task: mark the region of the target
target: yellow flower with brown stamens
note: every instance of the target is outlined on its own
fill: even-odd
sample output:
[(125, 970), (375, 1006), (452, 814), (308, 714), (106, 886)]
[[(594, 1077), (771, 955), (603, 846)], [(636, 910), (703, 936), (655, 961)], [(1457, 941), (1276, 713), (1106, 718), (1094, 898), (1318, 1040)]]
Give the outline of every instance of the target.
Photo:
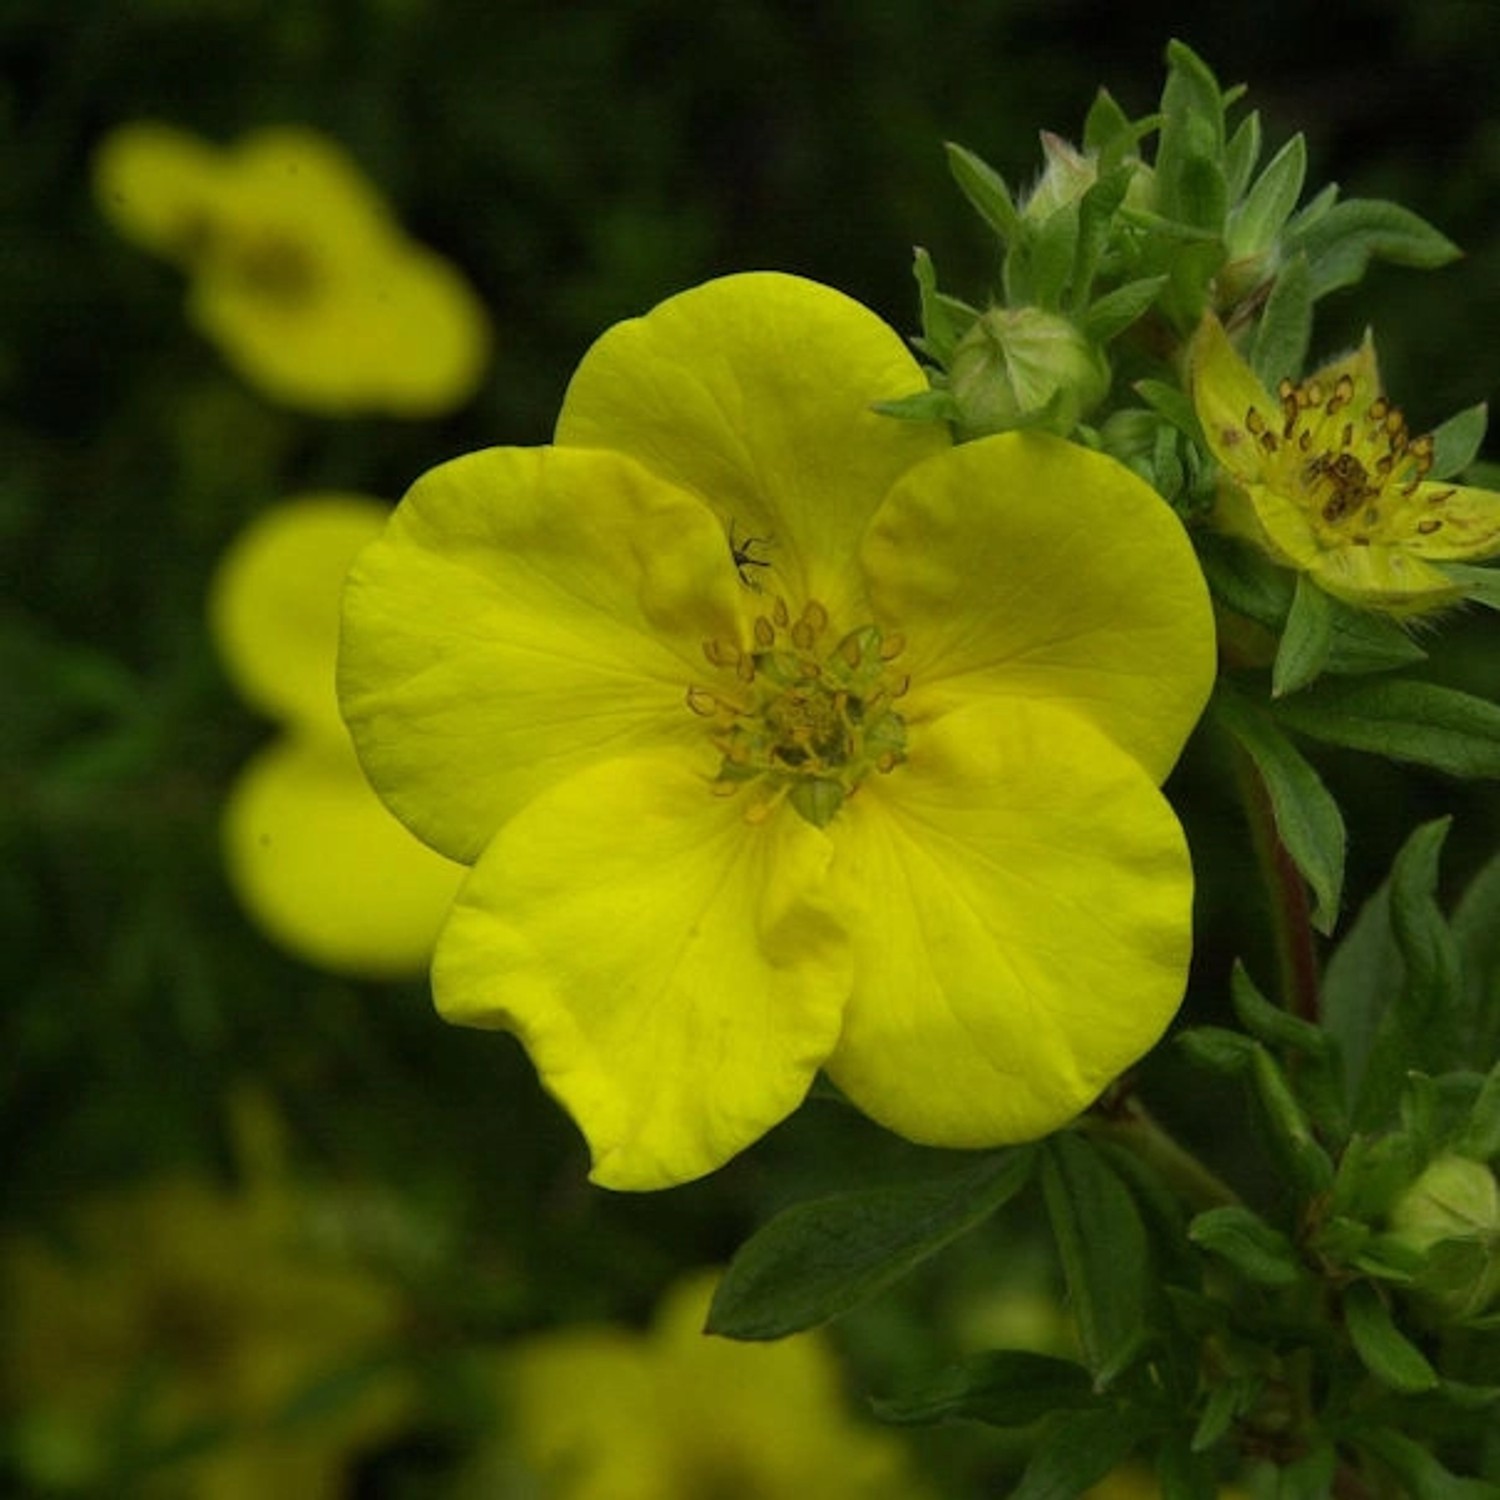
[(231, 148), (219, 148), (165, 124), (137, 123), (120, 127), (104, 140), (94, 166), (100, 208), (128, 238), (180, 265), (191, 277), (189, 314), (246, 381), (286, 404), (333, 415), (377, 410), (415, 418), (457, 407), (475, 391), (489, 355), (488, 321), (475, 294), (452, 264), (410, 240), (348, 156), (335, 143), (301, 127), (259, 130)]
[(1308, 574), (1324, 591), (1351, 604), (1398, 615), (1413, 615), (1454, 603), (1464, 592), (1433, 564), (1500, 555), (1500, 493), (1430, 479), (1434, 446), (1430, 435), (1412, 437), (1402, 414), (1382, 392), (1372, 339), (1300, 382), (1283, 379), (1272, 396), (1234, 349), (1220, 322), (1208, 316), (1191, 342), (1189, 357), (1194, 401), (1207, 444), (1224, 473), (1216, 516), (1223, 529), (1251, 538), (1278, 563)]
[[(436, 949), (436, 1003), (451, 1020), (513, 1029), (590, 1140), (596, 1182), (623, 1188), (661, 1187), (711, 1171), (797, 1108), (820, 1067), (867, 1114), (920, 1142), (978, 1147), (1039, 1136), (1073, 1117), (1156, 1040), (1180, 1002), (1190, 944), (1191, 873), (1180, 827), (1158, 788), (1206, 701), (1215, 663), (1212, 618), (1202, 577), (1180, 522), (1155, 492), (1110, 458), (1040, 434), (1005, 434), (954, 447), (944, 426), (893, 421), (873, 409), (915, 386), (921, 372), (894, 330), (838, 292), (795, 277), (757, 273), (712, 281), (604, 334), (574, 374), (551, 448), (489, 450), (450, 462), (421, 479), (349, 575), (340, 658), (340, 697), (366, 772), (393, 810), (438, 851), (474, 865)], [(748, 573), (739, 536), (765, 538)]]

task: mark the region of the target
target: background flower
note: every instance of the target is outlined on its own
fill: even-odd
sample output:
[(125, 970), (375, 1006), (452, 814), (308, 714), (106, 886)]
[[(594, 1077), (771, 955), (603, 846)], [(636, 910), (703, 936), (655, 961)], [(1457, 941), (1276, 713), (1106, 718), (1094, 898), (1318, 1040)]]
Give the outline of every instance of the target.
[(95, 165), (99, 205), (125, 235), (180, 265), (191, 277), (189, 314), (249, 382), (288, 405), (334, 414), (371, 410), (415, 417), (443, 412), (469, 399), (484, 371), (489, 342), (487, 314), (463, 278), (452, 265), (408, 239), (342, 147), (310, 130), (292, 127), (261, 130), (230, 148), (219, 148), (170, 126), (146, 122), (119, 127), (101, 146)]
[(337, 711), (334, 683), (340, 589), (351, 560), (381, 530), (390, 512), (377, 501), (354, 495), (323, 494), (295, 498), (265, 513), (240, 537), (221, 562), (210, 592), (209, 618), (224, 664), (248, 703), (282, 724), (284, 732), (243, 770), (229, 794), (223, 828), (226, 867), (240, 901), (273, 939), (310, 962), (339, 971), (382, 977), (418, 973), (424, 965), (463, 871), (413, 839), (370, 792)]

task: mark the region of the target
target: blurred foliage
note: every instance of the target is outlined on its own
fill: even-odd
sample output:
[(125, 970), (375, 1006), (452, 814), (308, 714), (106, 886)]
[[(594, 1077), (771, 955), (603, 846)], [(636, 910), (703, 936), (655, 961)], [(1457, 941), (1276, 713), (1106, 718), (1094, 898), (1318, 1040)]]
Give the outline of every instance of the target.
[[(1467, 259), (1435, 275), (1380, 268), (1354, 307), (1334, 296), (1319, 334), (1328, 354), (1378, 325), (1384, 374), (1418, 432), (1500, 384), (1500, 161), (1500, 10), (1482, 0), (1246, 0), (1216, 9), (1152, 0), (1121, 8), (1082, 0), (850, 3), (441, 4), (439, 0), (139, 0), (9, 0), (0, 10), (0, 216), (7, 225), (0, 293), (0, 538), (0, 917), (6, 937), (3, 1127), (10, 1164), (0, 1204), (9, 1230), (51, 1228), (90, 1191), (177, 1170), (233, 1175), (227, 1099), (252, 1079), (286, 1118), (293, 1161), (322, 1179), (381, 1187), (422, 1232), (390, 1234), (360, 1219), (361, 1249), (404, 1285), (414, 1309), (413, 1357), (443, 1391), (445, 1350), (585, 1317), (641, 1322), (675, 1273), (724, 1258), (769, 1212), (815, 1189), (890, 1180), (930, 1158), (821, 1099), (719, 1175), (644, 1201), (584, 1187), (582, 1147), (510, 1039), (443, 1027), (422, 985), (376, 986), (321, 975), (273, 949), (236, 907), (220, 868), (218, 819), (226, 788), (269, 731), (234, 696), (205, 633), (205, 593), (216, 562), (247, 521), (292, 492), (339, 487), (395, 499), (425, 467), (488, 443), (545, 441), (570, 370), (601, 328), (713, 273), (768, 266), (834, 282), (902, 328), (916, 328), (910, 246), (931, 246), (959, 295), (982, 295), (995, 257), (944, 169), (942, 142), (962, 141), (1022, 184), (1038, 162), (1036, 128), (1070, 129), (1102, 81), (1133, 115), (1151, 107), (1166, 37), (1181, 34), (1227, 79), (1250, 83), (1272, 146), (1303, 129), (1314, 180), (1405, 203), (1464, 247)], [(339, 139), (392, 200), (411, 234), (455, 261), (480, 291), (497, 329), (497, 356), (479, 397), (444, 421), (314, 420), (266, 404), (236, 383), (183, 318), (180, 274), (124, 244), (100, 218), (88, 189), (89, 157), (107, 129), (145, 117), (225, 141), (261, 124), (306, 123)], [(1006, 1231), (968, 1240), (839, 1330), (865, 1390), (940, 1364), (1001, 1314), (997, 1290), (1029, 1263), (1026, 1216), (1008, 1215)], [(1496, 795), (1334, 750), (1318, 759), (1359, 833), (1348, 883), (1350, 909), (1375, 887), (1411, 826), (1456, 811), (1444, 876), (1456, 892), (1500, 840)], [(1231, 923), (1242, 952), (1248, 839), (1204, 743), (1173, 779), (1203, 878), (1203, 932), (1187, 1019), (1220, 1020)], [(1208, 1140), (1214, 1167), (1233, 1167), (1236, 1109), (1173, 1056), (1145, 1065), (1164, 1114)], [(371, 1461), (360, 1494), (414, 1494), (463, 1435), (463, 1401), (435, 1401), (431, 1430)], [(935, 1469), (958, 1494), (979, 1494), (1017, 1466), (1007, 1439), (952, 1430), (925, 1435)], [(1476, 615), (1448, 630), (1443, 680), (1500, 697), (1496, 618)]]

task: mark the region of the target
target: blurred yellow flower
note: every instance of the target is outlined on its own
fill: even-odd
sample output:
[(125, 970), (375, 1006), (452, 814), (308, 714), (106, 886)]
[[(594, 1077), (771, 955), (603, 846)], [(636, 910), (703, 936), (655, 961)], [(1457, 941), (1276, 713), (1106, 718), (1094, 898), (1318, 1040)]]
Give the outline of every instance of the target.
[(1273, 397), (1234, 349), (1222, 325), (1210, 315), (1200, 327), (1189, 349), (1193, 396), (1206, 441), (1224, 474), (1216, 518), (1225, 529), (1253, 540), (1278, 563), (1308, 574), (1325, 592), (1357, 606), (1406, 616), (1457, 602), (1465, 590), (1431, 564), (1500, 555), (1500, 493), (1428, 480), (1434, 454), (1431, 436), (1411, 437), (1402, 415), (1382, 393), (1372, 340), (1298, 383), (1283, 379)]
[(265, 513), (235, 542), (222, 561), (210, 589), (209, 614), (212, 632), (228, 672), (249, 704), (285, 726), (281, 736), (252, 760), (231, 791), (223, 821), (227, 873), (243, 905), (272, 938), (303, 959), (330, 970), (387, 979), (421, 972), (464, 870), (419, 843), (381, 805), (364, 778), (337, 707), (334, 685), (340, 590), (353, 556), (381, 531), (390, 510), (372, 499), (349, 494), (314, 494), (295, 499)]
[(750, 274), (710, 282), (604, 334), (572, 378), (552, 448), (488, 450), (450, 462), (421, 479), (350, 574), (340, 661), (340, 695), (366, 770), (391, 807), (435, 849), (475, 865), (440, 939), (432, 973), (438, 1006), (451, 1020), (513, 1029), (590, 1141), (594, 1181), (617, 1188), (657, 1188), (711, 1171), (798, 1107), (820, 1066), (869, 1115), (917, 1141), (979, 1147), (1041, 1135), (1074, 1116), (1157, 1039), (1181, 1000), (1190, 943), (1191, 872), (1181, 829), (1158, 788), (1202, 708), (1213, 677), (1214, 637), (1206, 588), (1181, 525), (1157, 494), (1111, 458), (1041, 435), (1007, 434), (953, 447), (944, 426), (892, 421), (871, 408), (918, 385), (922, 375), (897, 333), (833, 289), (786, 275)]
[[(183, 1177), (102, 1196), (78, 1209), (58, 1241), (15, 1237), (0, 1249), (0, 1302), (7, 1336), (0, 1344), (0, 1397), (17, 1459), (43, 1493), (71, 1490), (179, 1500), (333, 1500), (344, 1495), (351, 1458), (392, 1435), (408, 1414), (409, 1397), (388, 1379), (372, 1377), (398, 1328), (400, 1304), (390, 1289), (367, 1272), (313, 1248), (308, 1242), (306, 1205), (283, 1184), (253, 1183), (235, 1190)], [(328, 1398), (295, 1407), (327, 1383)], [(353, 1382), (335, 1397), (334, 1383)]]
[(541, 1336), (518, 1351), (509, 1364), (509, 1434), (516, 1456), (540, 1483), (539, 1500), (703, 1500), (707, 1497), (753, 1496), (761, 1500), (914, 1500), (923, 1493), (895, 1436), (851, 1417), (833, 1351), (818, 1334), (801, 1335), (770, 1344), (741, 1344), (702, 1333), (714, 1277), (685, 1280), (665, 1296), (651, 1330), (641, 1334), (614, 1327), (582, 1328)]
[(490, 349), (487, 317), (470, 287), (453, 265), (407, 238), (378, 195), (339, 145), (305, 128), (263, 129), (224, 149), (165, 124), (142, 122), (119, 127), (104, 140), (95, 161), (96, 194), (102, 210), (128, 238), (180, 265), (191, 277), (189, 308), (192, 319), (250, 384), (285, 404), (327, 414), (382, 411), (413, 418), (447, 411), (469, 399), (483, 373)]

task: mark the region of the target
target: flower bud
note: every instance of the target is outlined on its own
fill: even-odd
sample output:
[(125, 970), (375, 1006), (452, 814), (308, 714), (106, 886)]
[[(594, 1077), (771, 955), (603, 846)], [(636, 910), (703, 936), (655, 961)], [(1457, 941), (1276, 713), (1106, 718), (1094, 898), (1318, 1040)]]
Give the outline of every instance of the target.
[(961, 436), (969, 438), (1025, 427), (1038, 427), (1066, 436), (1108, 392), (1111, 372), (1103, 356), (1067, 318), (1033, 307), (994, 308), (976, 320), (955, 351), (949, 366), (949, 390), (956, 405)]
[(1456, 1320), (1478, 1316), (1500, 1297), (1500, 1187), (1493, 1172), (1481, 1162), (1451, 1154), (1436, 1158), (1397, 1202), (1390, 1215), (1395, 1238), (1428, 1257), (1414, 1285), (1423, 1302), (1440, 1318)]

